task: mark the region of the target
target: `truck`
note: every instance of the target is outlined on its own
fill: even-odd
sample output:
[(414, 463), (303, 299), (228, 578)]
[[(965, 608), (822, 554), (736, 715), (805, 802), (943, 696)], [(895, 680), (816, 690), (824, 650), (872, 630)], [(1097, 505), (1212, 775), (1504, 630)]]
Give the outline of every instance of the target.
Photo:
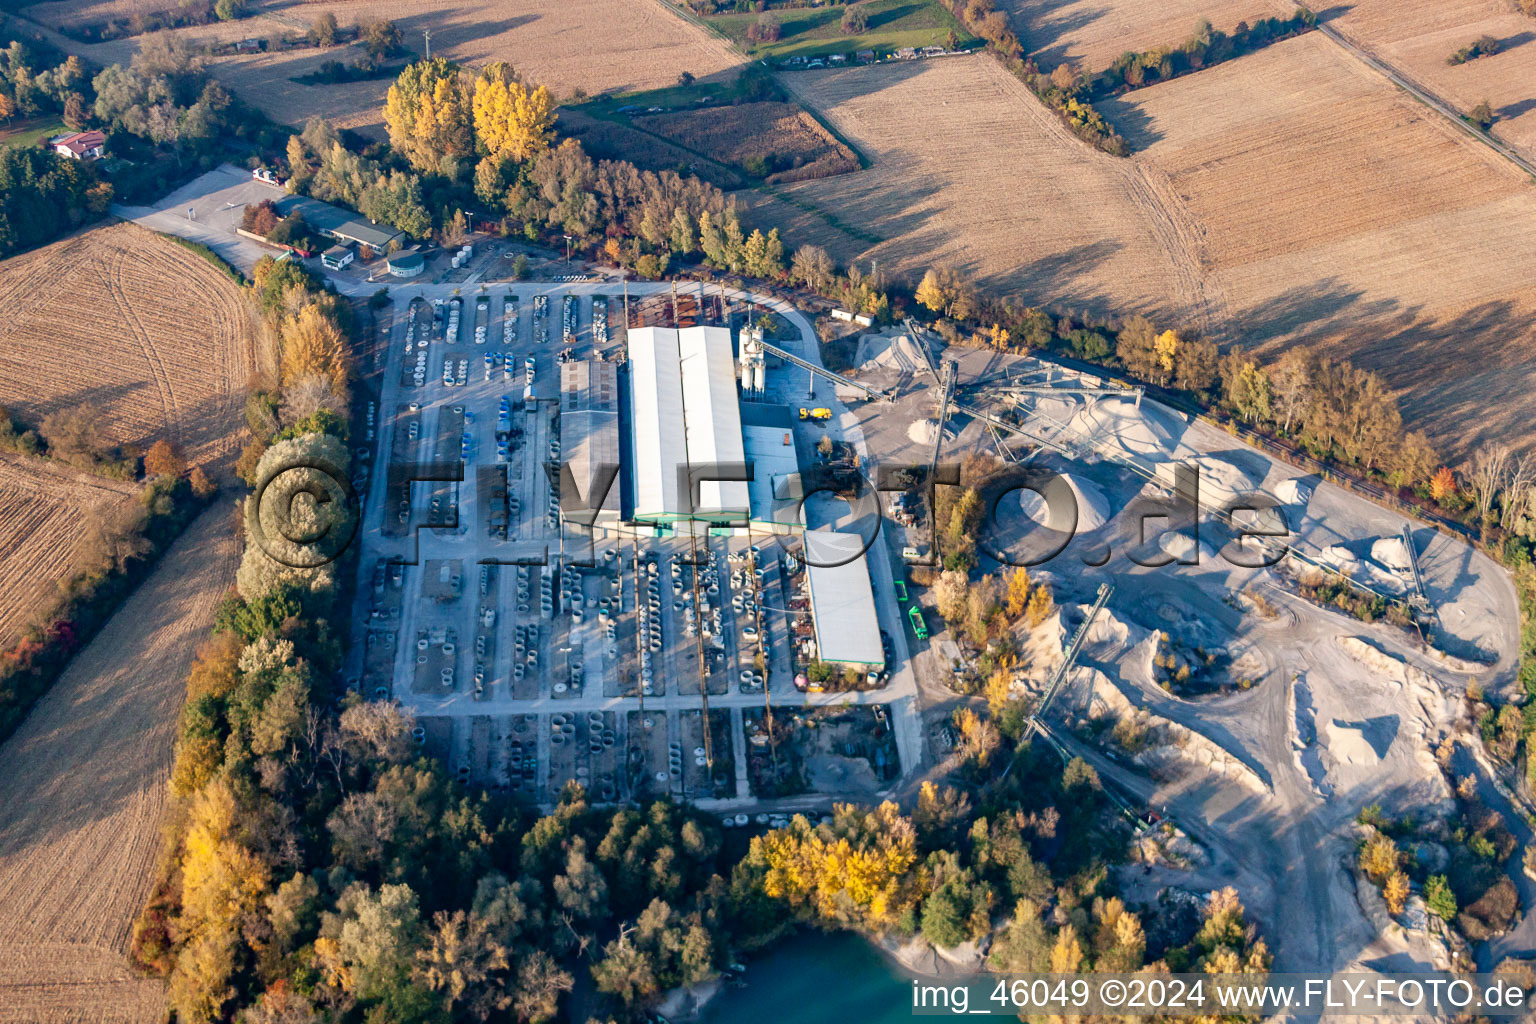
[(909, 607), (908, 616), (910, 625), (917, 640), (922, 641), (927, 640), (929, 635), (921, 609), (916, 605)]
[(799, 409), (799, 418), (803, 421), (807, 420), (812, 421), (824, 422), (831, 418), (831, 409), (822, 407), (814, 408), (802, 408)]

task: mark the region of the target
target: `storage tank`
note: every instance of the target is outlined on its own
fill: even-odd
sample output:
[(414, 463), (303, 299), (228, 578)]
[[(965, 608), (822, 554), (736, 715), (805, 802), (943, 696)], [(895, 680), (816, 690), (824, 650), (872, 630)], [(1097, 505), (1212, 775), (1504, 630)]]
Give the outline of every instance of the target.
[(754, 367), (754, 374), (753, 391), (760, 394), (765, 391), (766, 379), (766, 361), (759, 355)]

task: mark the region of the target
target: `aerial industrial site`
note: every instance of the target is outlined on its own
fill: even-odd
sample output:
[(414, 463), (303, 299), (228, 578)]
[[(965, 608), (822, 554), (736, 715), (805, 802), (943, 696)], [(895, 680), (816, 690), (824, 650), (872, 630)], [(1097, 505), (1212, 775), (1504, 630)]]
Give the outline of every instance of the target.
[(434, 3), (417, 0), (94, 0), (21, 3), (0, 18), (0, 749), (0, 1024), (352, 1024), (877, 1022), (981, 1014), (1028, 1020), (1525, 1020), (1536, 981), (1536, 456), (1530, 431), (1536, 205), (1531, 0), (1367, 0), (1324, 10), (1272, 0), (1142, 3), (1125, 0), (618, 0)]

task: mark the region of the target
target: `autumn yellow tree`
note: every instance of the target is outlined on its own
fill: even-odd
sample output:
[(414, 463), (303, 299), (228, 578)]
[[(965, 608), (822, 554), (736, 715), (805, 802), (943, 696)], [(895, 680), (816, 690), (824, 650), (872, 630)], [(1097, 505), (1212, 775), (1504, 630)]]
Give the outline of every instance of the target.
[(894, 803), (886, 802), (871, 811), (848, 804), (834, 804), (832, 823), (814, 826), (798, 814), (787, 828), (777, 829), (752, 840), (750, 859), (762, 872), (763, 891), (809, 917), (829, 922), (862, 925), (882, 931), (892, 926), (903, 911), (915, 904), (916, 831)]
[(1030, 597), (1030, 580), (1027, 567), (1019, 566), (1009, 575), (1004, 600), (1004, 609), (1007, 616), (1011, 621), (1015, 621), (1023, 614)]
[(238, 811), (233, 793), (223, 781), (216, 781), (197, 793), (191, 807), (182, 860), (182, 896), (178, 929), (187, 939), (187, 949), (178, 959), (169, 984), (169, 996), (180, 1020), (190, 1022), (212, 1021), (222, 1015), (224, 1005), (234, 992), (230, 984), (242, 921), (257, 910), (271, 883), (268, 866), (236, 837)]
[(458, 66), (441, 57), (417, 62), (406, 67), (388, 91), (384, 112), (384, 119), (392, 146), (407, 158), (417, 170), (435, 171), (446, 157), (467, 157), (473, 153), (472, 115), (469, 94)]
[(1429, 487), (1431, 496), (1435, 501), (1441, 501), (1455, 493), (1457, 489), (1457, 484), (1455, 474), (1449, 467), (1441, 466), (1431, 479)]
[(1409, 883), (1406, 874), (1400, 869), (1392, 872), (1383, 887), (1383, 896), (1390, 912), (1395, 915), (1403, 912), (1406, 899), (1409, 894)]
[(553, 98), (545, 86), (529, 87), (521, 82), (511, 66), (502, 61), (484, 68), (475, 81), (472, 104), (475, 135), (481, 147), (493, 158), (525, 161), (545, 151), (553, 139), (554, 107)]
[(1051, 964), (1050, 969), (1052, 973), (1077, 973), (1083, 966), (1084, 954), (1075, 926), (1067, 923), (1059, 932), (1051, 954)]
[(345, 343), (340, 330), (318, 305), (308, 304), (284, 321), (281, 330), (281, 368), (282, 382), (285, 386), (312, 374), (327, 378), (336, 394), (344, 393), (347, 373)]
[(1157, 366), (1161, 374), (1160, 381), (1164, 383), (1173, 375), (1179, 351), (1182, 343), (1178, 334), (1170, 329), (1164, 331), (1155, 338), (1154, 345), (1154, 352)]
[(1048, 618), (1054, 610), (1055, 606), (1051, 592), (1045, 584), (1039, 584), (1032, 593), (1026, 610), (1025, 621), (1027, 626), (1032, 629), (1038, 626)]

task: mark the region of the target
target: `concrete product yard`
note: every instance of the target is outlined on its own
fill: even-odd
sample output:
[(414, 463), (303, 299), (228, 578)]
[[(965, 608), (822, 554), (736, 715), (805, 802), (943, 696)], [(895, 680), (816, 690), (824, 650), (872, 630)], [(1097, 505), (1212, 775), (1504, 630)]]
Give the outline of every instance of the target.
[[(436, 461), (465, 459), (464, 479), (378, 487), (369, 492), (360, 538), (370, 568), (385, 559), (383, 585), (373, 595), (378, 637), (356, 670), (365, 693), (399, 700), (418, 715), (420, 744), (462, 778), (509, 791), (519, 799), (551, 804), (567, 781), (581, 781), (598, 801), (668, 794), (728, 806), (753, 803), (743, 711), (817, 704), (834, 695), (797, 692), (772, 593), (779, 585), (779, 551), (769, 535), (634, 536), (611, 528), (590, 534), (563, 522), (544, 465), (573, 458), (585, 489), (632, 410), (611, 392), (630, 383), (614, 360), (636, 333), (616, 328), (607, 317), (623, 300), (594, 283), (524, 283), (456, 294), (453, 286), (413, 285), (398, 290), (380, 325), (390, 339), (380, 399), (379, 449), (388, 453), (391, 480), (402, 480)], [(705, 325), (673, 333), (693, 339), (673, 364), (678, 386), (710, 425), (734, 410), (735, 373), (725, 328)], [(913, 677), (905, 665), (882, 690), (852, 695), (857, 703), (884, 701), (910, 719), (899, 738), (909, 748), (889, 757), (889, 785), (921, 761)], [(696, 431), (701, 458), (742, 457), (739, 419), (736, 447)], [(747, 505), (745, 495), (719, 486), (703, 503)], [(771, 374), (764, 402), (797, 402)], [(759, 422), (784, 450), (784, 415)], [(695, 297), (694, 314), (722, 311), (718, 300)], [(685, 366), (717, 368), (688, 385)], [(799, 467), (780, 458), (780, 478)], [(601, 523), (620, 512), (610, 500)], [(793, 434), (821, 430), (791, 423)]]
[[(926, 464), (939, 431), (945, 460), (984, 451), (1064, 474), (1079, 511), (1075, 537), (1031, 576), (1051, 583), (1058, 611), (1030, 633), (1018, 686), (1043, 686), (1101, 581), (1115, 585), (1050, 711), (1049, 725), (1067, 754), (1083, 756), (1119, 796), (1172, 818), (1203, 854), (1176, 882), (1192, 889), (1234, 884), (1276, 945), (1277, 969), (1337, 968), (1416, 957), (1415, 946), (1372, 926), (1344, 865), (1354, 855), (1350, 821), (1369, 802), (1391, 813), (1437, 814), (1447, 798), (1432, 746), (1458, 728), (1468, 685), (1503, 694), (1517, 687), (1519, 610), (1507, 575), (1464, 543), (1283, 463), (1144, 397), (1028, 391), (963, 401), (1047, 443), (1043, 448), (959, 412), (938, 423), (933, 355), (911, 338), (866, 347), (854, 373), (898, 390), (894, 404), (865, 401), (800, 368), (769, 360), (762, 404), (829, 408), (825, 423), (792, 423), (798, 450), (810, 453), (822, 436), (869, 461)], [(424, 277), (393, 289), (377, 445), (397, 465), (467, 458), (466, 483), (415, 483), (409, 524), (400, 524), (399, 487), (369, 487), (361, 530), (360, 599), (372, 602), (347, 672), (365, 693), (399, 700), (417, 714), (419, 742), (460, 776), (547, 805), (570, 778), (614, 799), (681, 796), (753, 822), (774, 812), (910, 792), (943, 728), (954, 695), (944, 684), (958, 649), (951, 632), (916, 640), (905, 612), (932, 598), (894, 591), (911, 528), (883, 528), (866, 555), (876, 620), (889, 636), (890, 677), (881, 689), (800, 693), (785, 640), (794, 617), (786, 549), (765, 530), (722, 536), (599, 536), (592, 546), (562, 521), (543, 465), (562, 458), (557, 385), (566, 330), (572, 359), (617, 358), (634, 329), (718, 322), (718, 289), (673, 282), (628, 285), (629, 307), (620, 313), (617, 281), (436, 284)], [(1274, 498), (1293, 552), (1273, 568), (1243, 564), (1212, 507), (1251, 492)], [(1423, 635), (1386, 617), (1367, 623), (1308, 596), (1342, 569), (1386, 604), (1417, 593), (1411, 561), (1423, 579)], [(1201, 518), (1172, 541), (1134, 530), (1134, 503), (1176, 497), (1174, 462), (1200, 467)], [(984, 572), (1042, 542), (1031, 501), (1012, 497), (978, 543)], [(960, 386), (995, 374), (1072, 385), (1075, 377), (1038, 359), (954, 349)], [(804, 502), (805, 528), (849, 531), (869, 515), (828, 494)], [(810, 321), (784, 302), (765, 302), (789, 330), (772, 341), (819, 365)], [(678, 350), (676, 390), (715, 422), (727, 410), (725, 392), (686, 389)], [(1110, 725), (1140, 714), (1151, 730), (1135, 754), (1109, 744)], [(346, 273), (331, 278), (346, 295), (367, 296), (377, 287)], [(481, 466), (505, 468), (505, 485), (468, 483)], [(1530, 948), (1536, 935), (1523, 923), (1504, 948)], [(1124, 872), (1128, 893), (1169, 876), (1164, 866), (1144, 881)], [(1506, 807), (1475, 768), (1469, 770), (1490, 806)], [(447, 324), (454, 297), (463, 300), (456, 340)], [(602, 333), (594, 330), (596, 296), (607, 299)], [(1171, 565), (1128, 556), (1173, 552)]]

